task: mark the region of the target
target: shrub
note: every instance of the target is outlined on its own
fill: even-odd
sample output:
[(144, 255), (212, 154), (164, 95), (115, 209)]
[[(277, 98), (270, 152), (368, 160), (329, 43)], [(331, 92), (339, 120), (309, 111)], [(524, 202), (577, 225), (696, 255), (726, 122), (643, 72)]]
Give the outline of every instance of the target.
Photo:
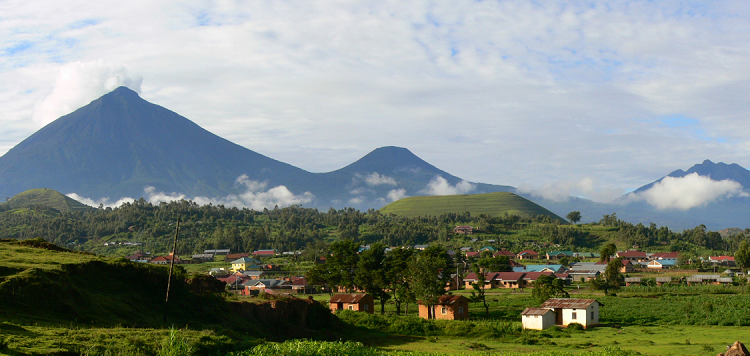
[(578, 323), (571, 323), (567, 325), (568, 330), (573, 330), (580, 331), (584, 330), (584, 328), (582, 324)]

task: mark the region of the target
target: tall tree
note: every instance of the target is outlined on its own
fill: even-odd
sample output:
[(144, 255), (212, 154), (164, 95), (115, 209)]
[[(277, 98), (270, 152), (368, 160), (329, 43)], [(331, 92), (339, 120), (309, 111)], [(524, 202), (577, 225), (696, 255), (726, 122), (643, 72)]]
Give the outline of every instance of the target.
[(385, 251), (385, 247), (381, 242), (376, 242), (371, 245), (369, 249), (363, 251), (360, 255), (355, 275), (355, 284), (379, 300), (381, 305), (381, 315), (383, 315), (385, 303), (389, 300), (391, 296), (387, 291), (389, 285)]
[(568, 213), (566, 217), (568, 220), (574, 224), (576, 224), (580, 221), (582, 216), (581, 215), (580, 211), (573, 211), (569, 213)]
[(396, 311), (397, 315), (401, 315), (401, 303), (406, 302), (413, 301), (413, 293), (410, 287), (411, 283), (410, 279), (409, 262), (414, 258), (415, 250), (408, 248), (397, 248), (388, 253), (386, 259), (386, 274), (389, 285), (389, 289), (392, 294), (392, 298), (396, 306)]
[(428, 309), (428, 319), (434, 319), (434, 305), (437, 304), (439, 297), (444, 294), (445, 288), (449, 274), (444, 272), (447, 267), (446, 259), (422, 252), (409, 262), (411, 289), (414, 293), (415, 297), (422, 301), (422, 304), (426, 305)]
[(748, 268), (750, 268), (750, 247), (746, 240), (740, 243), (738, 249), (734, 255), (736, 264), (742, 269), (743, 273), (747, 271)]
[(624, 266), (621, 259), (617, 258), (610, 261), (604, 271), (604, 276), (607, 281), (612, 287), (612, 289), (616, 289), (620, 287), (622, 277), (620, 272)]
[(600, 262), (604, 262), (605, 261), (609, 263), (611, 258), (611, 256), (615, 255), (617, 252), (617, 248), (615, 244), (609, 243), (601, 248), (600, 253)]
[(540, 275), (533, 284), (532, 296), (540, 302), (543, 302), (550, 298), (570, 298), (569, 294), (564, 289), (564, 282), (560, 279), (556, 278), (551, 275)]
[(477, 264), (474, 264), (473, 271), (477, 277), (477, 281), (471, 284), (473, 289), (471, 293), (471, 299), (475, 302), (481, 301), (485, 309), (486, 315), (489, 319), (489, 307), (486, 301), (485, 293), (485, 289), (486, 275), (481, 270)]
[(349, 239), (335, 241), (330, 247), (331, 255), (327, 260), (328, 281), (330, 286), (338, 286), (343, 287), (348, 291), (356, 290), (355, 276), (358, 265), (359, 257), (359, 244), (354, 241)]

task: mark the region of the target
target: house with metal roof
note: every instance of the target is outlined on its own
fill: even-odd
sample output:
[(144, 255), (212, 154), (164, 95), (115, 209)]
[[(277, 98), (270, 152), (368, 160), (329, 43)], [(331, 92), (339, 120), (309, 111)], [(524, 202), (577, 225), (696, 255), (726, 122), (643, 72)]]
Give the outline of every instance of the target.
[(541, 305), (540, 308), (552, 310), (555, 314), (555, 325), (566, 326), (572, 323), (576, 323), (581, 324), (584, 328), (588, 328), (599, 325), (599, 311), (600, 303), (594, 299), (555, 298), (550, 298)]
[(551, 309), (541, 308), (527, 308), (521, 313), (523, 329), (542, 330), (546, 329), (555, 325), (555, 321), (556, 315)]
[(529, 265), (525, 266), (525, 272), (544, 272), (563, 273), (569, 270), (565, 266), (558, 264), (540, 264), (538, 265)]
[(664, 259), (666, 260), (654, 260), (650, 261), (647, 265), (647, 268), (652, 269), (665, 269), (674, 268), (676, 261), (677, 260)]

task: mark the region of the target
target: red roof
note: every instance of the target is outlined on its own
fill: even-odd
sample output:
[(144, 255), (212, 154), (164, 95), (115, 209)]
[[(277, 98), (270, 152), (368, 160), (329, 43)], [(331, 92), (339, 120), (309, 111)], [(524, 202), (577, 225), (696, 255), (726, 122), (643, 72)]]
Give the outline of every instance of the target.
[(255, 251), (251, 254), (258, 256), (258, 255), (265, 256), (272, 256), (276, 254), (275, 250), (257, 250), (259, 251)]
[(525, 274), (524, 272), (499, 272), (495, 274), (494, 278), (495, 280), (508, 281), (517, 281), (523, 278)]
[(531, 255), (538, 255), (538, 253), (532, 250), (524, 250), (520, 252), (519, 251), (518, 255), (522, 255), (526, 254)]
[(368, 294), (335, 294), (330, 298), (329, 303), (358, 303)]
[(631, 250), (627, 251), (617, 252), (617, 256), (620, 257), (641, 258), (646, 258), (648, 257), (646, 253), (647, 252), (638, 251), (634, 250)]
[(713, 261), (735, 261), (735, 258), (732, 256), (712, 256), (708, 258)]
[[(463, 279), (465, 281), (476, 281), (477, 279), (477, 274), (472, 272), (472, 273), (467, 274)], [(485, 273), (485, 280), (488, 281), (492, 278), (494, 277), (495, 273)]]
[(493, 257), (503, 256), (514, 257), (517, 255), (509, 251), (504, 250), (500, 250), (493, 254)]
[(468, 257), (472, 257), (479, 256), (480, 254), (480, 252), (475, 251), (473, 252), (466, 252), (466, 256)]
[[(151, 262), (170, 261), (172, 260), (173, 256), (169, 255), (165, 256), (159, 256), (152, 259)], [(178, 257), (174, 257), (174, 261), (180, 261), (182, 260)]]

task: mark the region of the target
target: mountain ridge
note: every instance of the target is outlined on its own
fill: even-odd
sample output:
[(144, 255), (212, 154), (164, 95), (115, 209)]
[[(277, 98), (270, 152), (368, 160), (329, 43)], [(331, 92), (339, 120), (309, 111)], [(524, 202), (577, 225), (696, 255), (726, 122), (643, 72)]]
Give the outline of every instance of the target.
[[(10, 196), (29, 189), (44, 187), (93, 199), (110, 198), (111, 202), (126, 197), (137, 198), (148, 195), (144, 188), (153, 187), (153, 192), (222, 203), (241, 197), (264, 200), (259, 203), (267, 206), (297, 204), (324, 209), (350, 207), (362, 210), (376, 209), (405, 196), (507, 192), (516, 193), (562, 216), (575, 209), (584, 213), (583, 221), (597, 221), (602, 215), (616, 213), (621, 218), (631, 222), (656, 223), (676, 228), (690, 228), (700, 224), (720, 229), (750, 223), (746, 212), (750, 210), (750, 198), (726, 199), (686, 211), (660, 211), (645, 203), (607, 204), (574, 197), (562, 202), (549, 200), (517, 191), (515, 187), (465, 181), (421, 159), (406, 148), (390, 146), (377, 148), (351, 164), (330, 172), (313, 173), (263, 155), (224, 139), (170, 110), (142, 99), (135, 91), (120, 87), (40, 129), (0, 157), (0, 191)], [(667, 176), (680, 177), (693, 173), (710, 176), (714, 179), (737, 179), (745, 188), (750, 187), (750, 172), (736, 164), (715, 163), (706, 160), (686, 171), (676, 170)], [(659, 180), (640, 187), (636, 192), (641, 192), (653, 186)], [(270, 188), (285, 186), (287, 191)]]

